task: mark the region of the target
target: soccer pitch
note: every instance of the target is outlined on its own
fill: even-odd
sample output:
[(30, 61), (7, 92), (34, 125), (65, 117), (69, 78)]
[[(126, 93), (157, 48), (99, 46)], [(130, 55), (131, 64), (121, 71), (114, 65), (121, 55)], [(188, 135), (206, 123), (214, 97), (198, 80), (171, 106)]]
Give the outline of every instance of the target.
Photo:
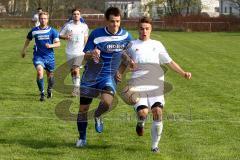
[[(111, 160), (119, 159), (124, 160), (146, 159), (179, 160), (214, 160), (235, 160), (240, 159), (240, 88), (240, 76), (239, 72), (240, 64), (240, 33), (195, 33), (173, 32), (153, 32), (152, 38), (162, 41), (172, 58), (186, 70), (192, 72), (193, 78), (188, 82), (168, 69), (165, 80), (173, 86), (173, 90), (166, 94), (166, 102), (164, 114), (164, 125), (163, 134), (160, 143), (160, 154), (154, 154), (150, 153), (151, 140), (150, 136), (151, 124), (151, 115), (147, 121), (144, 137), (138, 137), (135, 132), (136, 119), (133, 109), (119, 100), (116, 108), (104, 116), (105, 130), (101, 135), (95, 132), (93, 120), (89, 121), (87, 137), (88, 143), (87, 148), (74, 148), (78, 135), (75, 121), (65, 121), (58, 118), (55, 113), (56, 106), (64, 100), (74, 101), (70, 109), (75, 115), (78, 110), (78, 99), (55, 91), (53, 99), (40, 102), (35, 77), (35, 72), (32, 62), (32, 44), (28, 49), (27, 58), (21, 59), (20, 54), (28, 29), (0, 29), (0, 99), (0, 160), (17, 159), (66, 159), (71, 160), (75, 159), (82, 160), (92, 159)], [(65, 62), (65, 42), (62, 42), (61, 48), (55, 50), (57, 67)], [(130, 32), (137, 38), (137, 31)], [(66, 83), (70, 84), (70, 78), (67, 76)], [(95, 102), (91, 107), (97, 107)]]

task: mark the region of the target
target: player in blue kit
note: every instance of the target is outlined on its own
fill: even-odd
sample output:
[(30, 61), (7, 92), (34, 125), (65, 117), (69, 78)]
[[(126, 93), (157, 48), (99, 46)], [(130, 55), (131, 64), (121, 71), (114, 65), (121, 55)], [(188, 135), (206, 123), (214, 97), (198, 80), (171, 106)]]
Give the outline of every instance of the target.
[(101, 133), (103, 130), (103, 123), (101, 117), (101, 115), (109, 110), (112, 104), (114, 95), (116, 91), (116, 81), (115, 77), (116, 75), (122, 59), (122, 51), (126, 48), (128, 44), (132, 39), (130, 34), (125, 30), (120, 27), (121, 18), (119, 9), (115, 7), (111, 7), (106, 10), (105, 15), (106, 21), (107, 23), (106, 27), (100, 28), (93, 30), (89, 37), (86, 45), (84, 49), (86, 62), (84, 71), (82, 75), (81, 83), (80, 88), (81, 93), (80, 96), (80, 107), (77, 122), (78, 129), (80, 137), (76, 144), (77, 147), (82, 147), (86, 145), (86, 131), (88, 123), (87, 114), (90, 105), (93, 99), (97, 97), (100, 93), (100, 102), (94, 114), (95, 120), (95, 128), (98, 133)]
[(53, 73), (55, 66), (55, 61), (54, 52), (53, 48), (59, 47), (60, 46), (59, 35), (57, 31), (51, 27), (48, 26), (49, 14), (46, 12), (41, 12), (39, 15), (40, 26), (32, 28), (32, 30), (28, 33), (24, 46), (20, 55), (24, 58), (26, 54), (26, 50), (30, 42), (34, 37), (35, 41), (33, 56), (33, 63), (36, 69), (37, 73), (37, 83), (40, 93), (40, 101), (44, 101), (45, 100), (44, 87), (44, 81), (43, 77), (44, 69), (46, 70), (48, 81), (47, 98), (51, 98), (52, 96), (52, 89), (54, 82), (54, 78)]

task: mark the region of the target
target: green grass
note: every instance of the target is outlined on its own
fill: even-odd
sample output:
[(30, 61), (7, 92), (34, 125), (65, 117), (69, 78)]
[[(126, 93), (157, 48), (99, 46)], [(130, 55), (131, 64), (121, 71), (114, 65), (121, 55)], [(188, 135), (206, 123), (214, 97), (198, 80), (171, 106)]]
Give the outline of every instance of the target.
[[(168, 69), (166, 76), (166, 81), (172, 84), (175, 89), (166, 95), (166, 99), (163, 135), (160, 144), (161, 154), (155, 155), (150, 152), (150, 139), (151, 119), (147, 121), (144, 137), (138, 137), (135, 132), (136, 119), (133, 109), (120, 100), (116, 108), (104, 116), (105, 128), (104, 133), (100, 134), (95, 133), (93, 121), (90, 121), (88, 129), (88, 147), (81, 149), (75, 148), (75, 142), (78, 136), (75, 121), (65, 121), (58, 118), (55, 113), (56, 104), (64, 100), (72, 100), (73, 104), (70, 109), (73, 113), (77, 113), (78, 107), (78, 98), (70, 98), (68, 94), (62, 94), (54, 91), (54, 98), (43, 103), (38, 101), (39, 97), (35, 79), (35, 71), (31, 61), (32, 55), (32, 47), (29, 47), (28, 54), (25, 59), (20, 58), (20, 52), (28, 30), (20, 29), (0, 29), (0, 107), (0, 159), (66, 159), (72, 160), (77, 159), (84, 160), (91, 159), (112, 160), (118, 159), (127, 160), (139, 159), (188, 160), (214, 160), (235, 160), (240, 159), (240, 98), (239, 89), (240, 83), (239, 78), (240, 58), (239, 54), (240, 48), (240, 33), (194, 33), (172, 32), (153, 32), (152, 38), (162, 41), (173, 59), (185, 69), (192, 72), (193, 77), (191, 81), (185, 80)], [(60, 48), (55, 50), (57, 67), (65, 62), (64, 42)], [(132, 31), (135, 38), (137, 31)], [(65, 83), (70, 83), (69, 76)], [(92, 106), (97, 106), (95, 101)]]

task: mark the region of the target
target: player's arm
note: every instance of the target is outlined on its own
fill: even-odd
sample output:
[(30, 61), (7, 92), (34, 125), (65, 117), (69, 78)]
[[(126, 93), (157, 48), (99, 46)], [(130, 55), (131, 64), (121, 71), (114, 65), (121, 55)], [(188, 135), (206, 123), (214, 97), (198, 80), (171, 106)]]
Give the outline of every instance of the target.
[(24, 44), (24, 46), (21, 52), (21, 56), (23, 59), (26, 55), (26, 50), (29, 45), (31, 40), (30, 40), (27, 38)]
[(60, 47), (60, 41), (54, 41), (54, 43), (52, 44), (48, 44), (47, 42), (46, 47), (49, 48), (55, 48)]
[(55, 48), (60, 47), (59, 33), (58, 33), (54, 28), (52, 34), (53, 40), (53, 44), (48, 44), (48, 42), (45, 46), (48, 48)]
[(100, 52), (101, 52), (96, 46), (96, 48), (90, 51), (87, 51), (84, 56), (84, 60), (92, 60), (97, 63), (99, 62), (100, 58)]
[(70, 40), (72, 35), (71, 34), (67, 34), (68, 24), (69, 23), (66, 23), (61, 30), (59, 34), (59, 38), (65, 40)]
[(127, 50), (124, 50), (122, 56), (122, 60), (118, 70), (116, 74), (116, 77), (117, 81), (121, 82), (123, 73), (124, 73), (128, 66), (129, 66), (132, 71), (135, 67), (136, 69), (136, 65), (135, 63), (127, 53)]
[(92, 32), (89, 37), (89, 38), (85, 40), (87, 41), (84, 49), (85, 50), (83, 50), (85, 54), (84, 57), (84, 59), (85, 61), (92, 60), (97, 63), (99, 62), (100, 58), (100, 52), (101, 52), (97, 47), (95, 43), (94, 45), (94, 33)]
[(172, 60), (170, 63), (167, 63), (168, 66), (173, 70), (179, 74), (183, 77), (187, 79), (191, 79), (191, 73), (189, 72), (184, 71), (177, 63)]

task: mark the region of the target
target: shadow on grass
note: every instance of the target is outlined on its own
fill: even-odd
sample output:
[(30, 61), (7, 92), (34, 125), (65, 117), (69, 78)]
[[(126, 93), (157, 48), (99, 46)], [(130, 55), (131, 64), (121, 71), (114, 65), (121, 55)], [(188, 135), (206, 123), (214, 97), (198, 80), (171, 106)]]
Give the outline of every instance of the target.
[(74, 142), (70, 143), (68, 142), (64, 142), (50, 141), (47, 139), (43, 140), (29, 139), (25, 138), (27, 139), (0, 139), (0, 144), (6, 144), (11, 145), (15, 144), (24, 146), (29, 148), (36, 149), (53, 148), (66, 147), (78, 149), (82, 149), (87, 150), (91, 149), (95, 150), (99, 149), (100, 150), (105, 149), (109, 149), (115, 146), (108, 144), (101, 144), (97, 145), (93, 144), (88, 144), (86, 147), (82, 148), (76, 148)]

